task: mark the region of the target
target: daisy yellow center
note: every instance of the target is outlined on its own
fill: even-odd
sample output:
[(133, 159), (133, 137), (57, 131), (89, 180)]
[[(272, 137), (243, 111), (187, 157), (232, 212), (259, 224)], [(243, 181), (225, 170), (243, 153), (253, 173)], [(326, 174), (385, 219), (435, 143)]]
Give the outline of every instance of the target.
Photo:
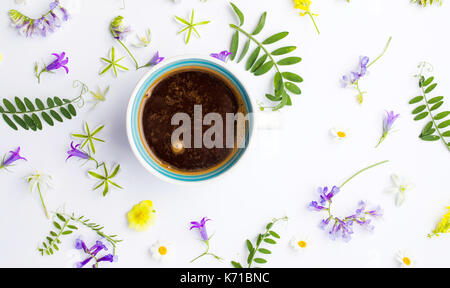
[(346, 133), (342, 131), (338, 131), (337, 134), (337, 136), (341, 138), (345, 138), (346, 137)]
[(166, 255), (168, 251), (166, 247), (164, 246), (160, 246), (158, 250), (159, 254), (164, 255)]
[(307, 243), (304, 241), (300, 241), (297, 243), (299, 247), (304, 248), (308, 247), (307, 246)]
[(405, 265), (410, 266), (412, 263), (411, 259), (407, 257), (404, 257), (402, 260)]

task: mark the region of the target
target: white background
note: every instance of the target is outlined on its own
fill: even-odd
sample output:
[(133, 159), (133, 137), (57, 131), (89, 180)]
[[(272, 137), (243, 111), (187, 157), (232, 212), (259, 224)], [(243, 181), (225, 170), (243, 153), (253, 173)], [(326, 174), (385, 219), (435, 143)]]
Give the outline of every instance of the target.
[[(449, 151), (439, 142), (426, 144), (417, 138), (424, 124), (413, 121), (408, 101), (419, 93), (414, 76), (418, 62), (426, 60), (434, 64), (436, 77), (440, 84), (435, 92), (444, 95), (450, 91), (449, 42), (445, 31), (450, 26), (450, 6), (421, 8), (404, 0), (355, 0), (348, 4), (345, 0), (313, 0), (312, 11), (320, 14), (316, 20), (322, 33), (318, 36), (309, 18), (299, 16), (290, 0), (234, 1), (246, 15), (246, 29), (253, 30), (262, 12), (268, 11), (267, 25), (260, 38), (285, 30), (292, 33), (282, 44), (299, 46), (296, 54), (304, 60), (292, 70), (304, 76), (303, 95), (293, 97), (293, 107), (282, 110), (283, 126), (280, 131), (263, 131), (245, 162), (240, 163), (238, 170), (214, 183), (187, 188), (164, 183), (144, 170), (133, 156), (126, 137), (125, 114), (131, 92), (145, 71), (121, 73), (116, 80), (110, 72), (100, 78), (98, 72), (104, 67), (98, 58), (107, 56), (112, 44), (121, 56), (125, 53), (113, 40), (108, 31), (109, 21), (118, 14), (124, 15), (137, 33), (152, 28), (152, 45), (148, 48), (133, 50), (141, 63), (150, 59), (158, 49), (163, 56), (169, 57), (192, 53), (206, 55), (228, 48), (232, 32), (228, 25), (237, 21), (227, 1), (213, 0), (203, 3), (196, 0), (183, 0), (180, 5), (168, 0), (127, 0), (126, 10), (121, 10), (121, 0), (80, 0), (83, 8), (56, 33), (45, 39), (25, 39), (9, 26), (8, 9), (17, 8), (35, 18), (47, 10), (48, 0), (28, 0), (28, 6), (18, 6), (11, 0), (4, 0), (0, 10), (0, 52), (5, 56), (0, 68), (1, 97), (75, 97), (79, 91), (72, 88), (72, 81), (79, 79), (91, 87), (112, 85), (106, 102), (91, 110), (86, 106), (76, 119), (38, 133), (10, 130), (4, 123), (0, 124), (0, 152), (4, 153), (20, 145), (28, 162), (20, 162), (11, 173), (0, 171), (0, 267), (65, 267), (74, 264), (69, 258), (76, 235), (65, 237), (61, 251), (52, 257), (40, 256), (36, 249), (50, 229), (50, 222), (45, 218), (37, 194), (30, 194), (24, 178), (36, 169), (53, 175), (55, 188), (44, 195), (50, 211), (60, 209), (86, 216), (105, 226), (105, 232), (118, 235), (125, 240), (118, 248), (119, 262), (107, 267), (230, 267), (230, 260), (246, 261), (245, 238), (253, 239), (273, 217), (289, 216), (290, 221), (275, 228), (283, 238), (274, 248), (266, 267), (396, 267), (395, 254), (400, 249), (411, 250), (419, 266), (449, 266), (450, 253), (448, 236), (430, 240), (425, 237), (440, 219), (450, 201), (448, 186)], [(352, 181), (335, 200), (335, 213), (342, 216), (352, 213), (360, 199), (384, 207), (385, 215), (372, 234), (357, 230), (351, 243), (333, 242), (317, 226), (323, 215), (307, 210), (307, 203), (316, 199), (316, 187), (339, 184), (359, 169), (386, 158), (392, 162), (369, 171)], [(117, 180), (126, 189), (114, 190), (104, 199), (99, 191), (91, 191), (95, 183), (86, 176), (87, 167), (76, 161), (65, 161), (71, 133), (81, 131), (84, 120), (92, 126), (106, 124), (102, 137), (108, 142), (98, 145), (98, 157), (110, 163), (119, 163), (124, 167)], [(383, 59), (371, 68), (370, 74), (361, 81), (362, 88), (368, 92), (363, 106), (357, 105), (354, 91), (342, 88), (339, 81), (342, 75), (357, 66), (360, 54), (375, 58), (381, 52), (389, 36), (393, 36), (392, 45)], [(156, 224), (147, 232), (139, 233), (127, 228), (126, 214), (137, 202), (153, 200), (157, 214)], [(189, 220), (200, 220), (204, 215), (212, 219), (208, 228), (214, 235), (211, 250), (227, 260), (221, 263), (211, 258), (204, 258), (191, 265), (188, 261), (204, 251), (197, 232), (189, 231)], [(33, 76), (33, 64), (35, 60), (51, 61), (50, 53), (66, 51), (70, 59), (68, 77), (61, 71), (43, 76), (40, 86)], [(202, 38), (185, 45), (173, 15), (187, 17), (193, 7), (198, 20), (212, 20), (211, 24), (199, 28)], [(401, 208), (395, 206), (393, 196), (382, 192), (392, 185), (390, 177), (393, 172), (408, 178), (417, 185)], [(272, 75), (256, 78), (245, 71), (243, 64), (228, 63), (236, 68), (255, 100), (271, 90)], [(172, 262), (161, 264), (152, 260), (148, 250), (155, 241), (164, 239), (173, 243), (178, 253)], [(373, 149), (381, 134), (384, 112), (389, 109), (401, 114), (396, 131), (377, 149)], [(312, 239), (307, 254), (298, 255), (289, 247), (289, 241), (296, 233), (305, 233)], [(347, 142), (334, 142), (328, 130), (337, 124), (349, 128), (351, 137)], [(90, 242), (97, 239), (91, 231), (82, 229), (80, 233)], [(133, 67), (133, 62), (125, 60), (127, 67)]]

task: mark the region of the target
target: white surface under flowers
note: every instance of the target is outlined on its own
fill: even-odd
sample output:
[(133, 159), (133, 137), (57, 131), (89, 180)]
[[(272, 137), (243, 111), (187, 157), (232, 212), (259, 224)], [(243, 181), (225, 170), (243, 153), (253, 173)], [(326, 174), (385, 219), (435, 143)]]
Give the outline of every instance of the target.
[[(51, 257), (41, 256), (36, 249), (51, 228), (36, 194), (30, 197), (25, 177), (36, 170), (52, 174), (54, 189), (43, 196), (49, 211), (60, 209), (86, 216), (105, 226), (105, 232), (118, 235), (125, 241), (118, 245), (119, 262), (104, 266), (125, 267), (230, 267), (229, 261), (246, 259), (245, 239), (253, 239), (273, 217), (289, 216), (290, 220), (279, 225), (277, 231), (283, 238), (271, 250), (266, 267), (358, 267), (373, 266), (398, 267), (396, 251), (410, 250), (418, 267), (450, 267), (449, 237), (426, 238), (450, 203), (447, 186), (449, 153), (440, 143), (426, 143), (417, 138), (422, 125), (412, 120), (409, 99), (418, 95), (417, 82), (413, 77), (418, 63), (424, 60), (434, 64), (436, 80), (440, 83), (436, 92), (450, 98), (450, 91), (449, 38), (442, 35), (442, 28), (450, 26), (450, 4), (422, 8), (405, 0), (313, 1), (314, 11), (320, 14), (316, 19), (322, 34), (318, 35), (309, 19), (300, 17), (290, 0), (234, 0), (246, 15), (246, 27), (253, 28), (262, 12), (268, 11), (267, 26), (262, 37), (285, 30), (292, 32), (284, 43), (298, 46), (296, 53), (304, 59), (295, 69), (305, 80), (301, 87), (304, 94), (293, 97), (293, 107), (282, 110), (283, 122), (281, 129), (260, 131), (255, 148), (235, 172), (214, 183), (187, 188), (167, 184), (150, 175), (141, 167), (129, 148), (125, 130), (125, 114), (129, 96), (145, 70), (120, 73), (117, 80), (110, 73), (98, 77), (102, 64), (99, 57), (106, 57), (112, 45), (124, 56), (126, 52), (112, 40), (108, 30), (109, 20), (121, 13), (139, 34), (151, 27), (151, 44), (146, 48), (135, 49), (135, 55), (143, 62), (149, 60), (157, 50), (166, 57), (190, 54), (208, 55), (228, 48), (232, 33), (228, 25), (237, 21), (226, 0), (185, 0), (177, 4), (170, 0), (126, 1), (126, 9), (122, 9), (122, 0), (78, 0), (79, 11), (55, 33), (47, 38), (25, 39), (9, 26), (8, 9), (18, 9), (36, 18), (47, 9), (49, 1), (30, 1), (24, 6), (15, 4), (15, 0), (4, 0), (0, 8), (0, 52), (4, 57), (0, 65), (1, 97), (74, 97), (78, 91), (71, 87), (74, 80), (85, 81), (91, 88), (112, 86), (105, 102), (99, 103), (94, 109), (84, 108), (77, 118), (40, 133), (13, 131), (0, 122), (0, 154), (21, 146), (21, 154), (29, 159), (11, 168), (14, 172), (0, 171), (0, 223), (2, 238), (0, 248), (0, 266), (66, 267), (73, 254), (75, 235), (65, 237), (58, 253)], [(383, 207), (385, 214), (382, 221), (376, 221), (374, 233), (357, 232), (349, 243), (333, 242), (318, 227), (320, 216), (307, 210), (307, 203), (316, 199), (318, 186), (339, 184), (359, 169), (386, 159), (392, 162), (364, 173), (347, 185), (334, 200), (334, 213), (347, 216), (361, 199)], [(96, 146), (98, 158), (121, 164), (122, 170), (117, 180), (125, 189), (112, 191), (104, 198), (92, 190), (94, 183), (84, 173), (94, 167), (80, 167), (81, 162), (65, 161), (70, 142), (70, 133), (81, 131), (84, 120), (94, 127), (105, 124), (101, 137), (108, 142)], [(364, 79), (365, 101), (362, 106), (356, 103), (353, 91), (341, 88), (340, 76), (357, 67), (360, 55), (378, 55), (389, 36), (393, 36), (392, 46)], [(127, 227), (126, 214), (135, 204), (147, 199), (153, 201), (157, 216), (155, 225), (147, 232), (138, 233)], [(33, 63), (37, 60), (51, 61), (50, 53), (64, 51), (69, 55), (70, 75), (61, 71), (45, 77), (39, 86), (33, 75)], [(213, 251), (227, 260), (222, 262), (206, 257), (190, 265), (190, 260), (204, 250), (197, 232), (189, 230), (189, 222), (206, 216), (214, 221), (208, 221)], [(201, 39), (193, 38), (186, 47), (173, 15), (187, 17), (194, 7), (199, 18), (213, 21), (202, 28)], [(400, 208), (383, 192), (392, 186), (390, 177), (394, 172), (416, 183), (415, 189)], [(246, 72), (242, 64), (230, 63), (249, 87), (253, 99), (259, 100), (272, 89), (270, 75), (257, 78)], [(163, 264), (153, 259), (148, 251), (159, 239), (167, 239), (178, 253), (171, 261)], [(374, 148), (379, 139), (386, 110), (401, 114), (395, 130), (378, 149)], [(298, 232), (307, 233), (311, 245), (307, 253), (299, 255), (288, 244)], [(337, 142), (330, 136), (329, 128), (340, 124), (351, 130), (352, 138)], [(79, 229), (88, 243), (95, 243), (96, 237), (89, 230)], [(134, 64), (126, 59), (125, 64), (131, 68)]]

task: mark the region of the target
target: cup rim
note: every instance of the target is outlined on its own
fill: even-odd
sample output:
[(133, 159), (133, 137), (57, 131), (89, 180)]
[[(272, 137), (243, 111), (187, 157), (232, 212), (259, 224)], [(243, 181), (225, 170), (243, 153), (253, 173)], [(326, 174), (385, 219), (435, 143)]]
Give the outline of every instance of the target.
[[(227, 70), (240, 84), (248, 96), (248, 103), (254, 111), (255, 104), (245, 83), (239, 80), (235, 69), (224, 62), (214, 58), (215, 57), (193, 54), (187, 54), (185, 55), (172, 57), (165, 59), (160, 63), (150, 68), (150, 69), (147, 73), (143, 75), (136, 85), (130, 97), (128, 104), (126, 116), (126, 128), (128, 141), (134, 155), (142, 166), (149, 172), (161, 180), (173, 184), (194, 186), (205, 183), (210, 183), (218, 180), (236, 170), (236, 167), (246, 159), (250, 147), (254, 141), (249, 141), (256, 136), (254, 135), (257, 129), (255, 123), (254, 123), (249, 134), (248, 144), (238, 160), (224, 171), (210, 178), (194, 181), (188, 181), (179, 179), (175, 179), (164, 175), (147, 163), (138, 150), (132, 134), (132, 128), (133, 104), (139, 92), (149, 77), (163, 66), (169, 65), (171, 63), (183, 60), (199, 59), (211, 62)], [(253, 117), (253, 123), (257, 118)]]

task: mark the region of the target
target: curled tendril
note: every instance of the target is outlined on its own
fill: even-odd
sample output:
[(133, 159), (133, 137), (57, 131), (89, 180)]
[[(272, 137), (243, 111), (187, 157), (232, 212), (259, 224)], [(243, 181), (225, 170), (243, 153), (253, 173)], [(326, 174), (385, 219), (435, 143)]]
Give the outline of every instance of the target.
[(83, 96), (84, 95), (89, 92), (89, 90), (88, 86), (84, 83), (78, 80), (75, 80), (73, 83), (73, 88), (77, 88), (81, 87), (81, 88), (79, 96), (73, 99), (73, 102), (76, 103), (79, 108), (81, 108), (84, 106), (85, 102)]
[(423, 74), (424, 70), (425, 70), (431, 73), (434, 69), (433, 65), (431, 63), (424, 61), (423, 61), (419, 63), (418, 67), (420, 71), (419, 70), (419, 74), (415, 75), (415, 77), (420, 78)]

